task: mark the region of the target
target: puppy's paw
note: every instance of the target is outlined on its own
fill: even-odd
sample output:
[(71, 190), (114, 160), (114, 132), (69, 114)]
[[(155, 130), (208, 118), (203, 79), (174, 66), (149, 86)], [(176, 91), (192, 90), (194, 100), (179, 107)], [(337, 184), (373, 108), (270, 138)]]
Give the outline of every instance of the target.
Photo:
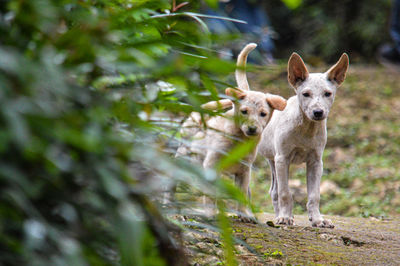
[(245, 223), (249, 223), (256, 224), (258, 223), (257, 219), (253, 216), (247, 216), (239, 215), (238, 219), (242, 222)]
[(334, 228), (334, 225), (331, 220), (327, 219), (326, 219), (320, 218), (322, 219), (314, 220), (310, 221), (312, 222), (312, 226), (314, 227), (327, 228)]
[(294, 222), (294, 218), (292, 217), (278, 217), (275, 219), (275, 223), (277, 224), (286, 225), (292, 226), (290, 225), (295, 225)]
[(255, 216), (250, 209), (246, 208), (242, 208), (242, 209), (238, 211), (238, 216), (240, 221), (246, 223), (250, 223), (257, 224), (258, 222)]

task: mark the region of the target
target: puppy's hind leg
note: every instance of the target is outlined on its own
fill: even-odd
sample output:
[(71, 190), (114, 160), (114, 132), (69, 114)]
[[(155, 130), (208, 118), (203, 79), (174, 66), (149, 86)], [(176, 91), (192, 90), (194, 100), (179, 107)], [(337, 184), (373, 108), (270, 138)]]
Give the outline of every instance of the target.
[(163, 184), (162, 187), (162, 200), (161, 202), (164, 207), (168, 207), (169, 205), (173, 203), (176, 190), (176, 184)]
[(275, 162), (272, 160), (268, 160), (270, 166), (271, 172), (271, 184), (270, 188), (269, 193), (271, 197), (274, 209), (275, 214), (275, 218), (279, 216), (279, 211), (278, 192), (278, 188), (276, 172), (275, 166)]
[[(209, 218), (210, 218), (216, 215), (217, 211), (216, 210), (216, 203), (214, 199), (209, 196), (204, 195), (202, 196), (202, 200), (204, 211), (204, 215)], [(217, 152), (213, 151), (208, 151), (204, 159), (203, 164), (203, 168), (206, 169), (214, 168), (215, 164), (219, 159), (221, 155)]]
[[(169, 180), (165, 180), (161, 185), (162, 191), (162, 197), (161, 202), (164, 208), (165, 207), (169, 207), (174, 201), (176, 191), (177, 187), (177, 181), (170, 179)], [(190, 152), (190, 147), (189, 147), (185, 145), (181, 144), (178, 148), (175, 155), (175, 158), (182, 158), (188, 156), (189, 156)]]

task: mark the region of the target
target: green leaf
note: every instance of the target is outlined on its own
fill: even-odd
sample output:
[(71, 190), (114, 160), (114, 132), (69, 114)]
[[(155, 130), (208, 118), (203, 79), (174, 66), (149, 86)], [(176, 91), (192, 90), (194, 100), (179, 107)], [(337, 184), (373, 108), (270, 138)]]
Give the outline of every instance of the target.
[(293, 10), (294, 9), (298, 8), (302, 3), (302, 0), (282, 0), (282, 1), (288, 8)]
[(221, 172), (234, 164), (239, 163), (241, 159), (242, 159), (255, 149), (257, 142), (251, 139), (245, 142), (240, 142), (230, 151), (229, 151), (228, 155), (223, 157), (217, 164), (216, 169)]
[(205, 0), (206, 4), (210, 6), (212, 8), (217, 8), (218, 6), (218, 4), (219, 0)]
[(225, 205), (223, 201), (219, 200), (217, 202), (219, 212), (218, 215), (218, 220), (221, 231), (221, 238), (223, 243), (225, 260), (226, 260), (226, 265), (230, 266), (234, 266), (238, 265), (234, 252), (235, 251), (234, 242), (232, 234), (232, 228), (230, 224), (230, 221), (226, 214), (225, 209)]

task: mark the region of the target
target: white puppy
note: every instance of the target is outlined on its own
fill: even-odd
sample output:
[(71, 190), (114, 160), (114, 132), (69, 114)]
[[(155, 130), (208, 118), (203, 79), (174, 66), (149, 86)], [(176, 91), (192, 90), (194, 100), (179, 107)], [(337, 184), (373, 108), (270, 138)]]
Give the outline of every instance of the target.
[(319, 210), (320, 192), (320, 184), (323, 168), (322, 156), (327, 140), (326, 120), (335, 97), (336, 89), (341, 85), (345, 78), (349, 63), (348, 55), (344, 53), (336, 64), (325, 73), (309, 73), (301, 57), (294, 52), (288, 61), (288, 81), (295, 90), (297, 95), (292, 97), (288, 101), (287, 108), (282, 112), (274, 112), (270, 122), (264, 130), (258, 149), (260, 154), (268, 159), (271, 168), (272, 182), (270, 190), (277, 223), (290, 225), (294, 224), (292, 211), (293, 203), (288, 184), (289, 167), (291, 163), (306, 163), (307, 171), (307, 183), (308, 201), (307, 206), (309, 219), (313, 226), (333, 228), (332, 222), (322, 217)]

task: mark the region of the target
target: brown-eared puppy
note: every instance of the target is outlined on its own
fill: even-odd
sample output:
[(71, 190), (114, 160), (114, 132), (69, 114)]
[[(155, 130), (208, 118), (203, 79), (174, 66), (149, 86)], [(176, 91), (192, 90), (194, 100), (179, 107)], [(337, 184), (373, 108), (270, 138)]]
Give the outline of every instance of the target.
[[(206, 126), (202, 125), (202, 121), (199, 113), (192, 113), (183, 126), (181, 133), (191, 139), (190, 145), (181, 145), (177, 151), (177, 156), (186, 156), (194, 153), (204, 168), (213, 168), (218, 161), (235, 147), (239, 142), (244, 142), (250, 139), (254, 140), (256, 144), (260, 141), (262, 132), (267, 125), (273, 113), (283, 110), (286, 105), (286, 100), (279, 96), (261, 92), (251, 91), (248, 84), (246, 74), (244, 69), (249, 52), (254, 49), (257, 45), (250, 43), (241, 51), (237, 61), (238, 68), (236, 72), (236, 77), (238, 88), (234, 89), (228, 87), (225, 92), (228, 96), (235, 98), (234, 102), (228, 99), (206, 103), (202, 107), (206, 109), (227, 108), (234, 107), (220, 116), (214, 116), (205, 120)], [(237, 163), (226, 170), (227, 173), (235, 176), (235, 181), (244, 193), (249, 194), (249, 185), (251, 173), (251, 167), (257, 152), (256, 147), (243, 159), (244, 163)], [(254, 219), (254, 216), (248, 208), (241, 206), (240, 213), (243, 218)]]

